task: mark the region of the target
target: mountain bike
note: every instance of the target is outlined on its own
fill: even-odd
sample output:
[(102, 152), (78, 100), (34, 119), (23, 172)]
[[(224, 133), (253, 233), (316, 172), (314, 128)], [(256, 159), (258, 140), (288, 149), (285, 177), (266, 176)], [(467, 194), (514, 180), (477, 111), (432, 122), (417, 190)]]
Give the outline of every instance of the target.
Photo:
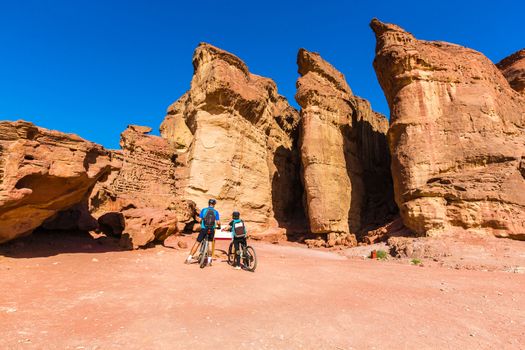
[(200, 268), (204, 268), (207, 264), (208, 260), (209, 255), (210, 257), (209, 244), (209, 238), (211, 233), (211, 229), (208, 228), (208, 231), (206, 235), (202, 241), (199, 250), (199, 254), (197, 260), (200, 264)]
[[(246, 244), (246, 245), (242, 242), (240, 242), (240, 261), (242, 266), (245, 270), (253, 272), (257, 266), (257, 259), (255, 251), (253, 247)], [(228, 251), (228, 265), (234, 265), (235, 261), (235, 254), (236, 254), (234, 246), (234, 242), (232, 241), (229, 246)]]

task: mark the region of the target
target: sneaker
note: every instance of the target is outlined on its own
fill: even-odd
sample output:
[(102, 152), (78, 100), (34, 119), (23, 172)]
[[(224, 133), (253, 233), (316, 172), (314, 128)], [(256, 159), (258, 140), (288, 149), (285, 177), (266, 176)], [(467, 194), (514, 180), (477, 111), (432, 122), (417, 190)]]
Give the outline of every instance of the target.
[(241, 270), (241, 267), (239, 266), (235, 266), (234, 269), (237, 270)]
[(212, 258), (210, 257), (206, 258), (209, 260), (207, 261), (209, 266), (213, 265), (212, 264)]
[(192, 257), (190, 256), (189, 255), (185, 261), (185, 264), (190, 264), (192, 260)]

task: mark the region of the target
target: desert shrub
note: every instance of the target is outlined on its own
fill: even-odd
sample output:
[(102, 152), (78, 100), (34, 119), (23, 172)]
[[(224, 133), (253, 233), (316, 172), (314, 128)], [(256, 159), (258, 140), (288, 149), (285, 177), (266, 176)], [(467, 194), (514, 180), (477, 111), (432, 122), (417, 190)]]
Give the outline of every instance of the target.
[(417, 265), (421, 264), (421, 260), (416, 258), (412, 259), (410, 262), (412, 263), (410, 264)]
[(378, 250), (377, 253), (377, 259), (380, 260), (386, 260), (388, 256), (387, 252), (383, 250)]

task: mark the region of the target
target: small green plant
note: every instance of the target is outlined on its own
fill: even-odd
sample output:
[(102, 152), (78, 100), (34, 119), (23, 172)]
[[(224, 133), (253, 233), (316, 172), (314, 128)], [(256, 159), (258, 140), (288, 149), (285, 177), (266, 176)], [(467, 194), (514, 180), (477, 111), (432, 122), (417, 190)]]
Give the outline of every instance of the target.
[(422, 263), (420, 259), (414, 258), (410, 261), (412, 263), (410, 264), (416, 265), (420, 265)]
[(386, 260), (388, 255), (386, 251), (382, 250), (378, 250), (377, 253), (377, 259), (380, 260)]

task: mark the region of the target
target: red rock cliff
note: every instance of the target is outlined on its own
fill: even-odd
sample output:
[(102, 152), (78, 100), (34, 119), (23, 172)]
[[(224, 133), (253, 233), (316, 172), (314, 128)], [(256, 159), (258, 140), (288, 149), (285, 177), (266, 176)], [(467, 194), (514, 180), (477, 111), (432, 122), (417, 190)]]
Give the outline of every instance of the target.
[(370, 23), (377, 40), (374, 68), (391, 110), (391, 124), (388, 134), (396, 199), (406, 226), (421, 234), (441, 234), (458, 230), (464, 230), (525, 239), (525, 168), (522, 159), (524, 153), (525, 99), (510, 87), (508, 82), (495, 65), (479, 52), (450, 43), (419, 40), (398, 26), (374, 20)]

